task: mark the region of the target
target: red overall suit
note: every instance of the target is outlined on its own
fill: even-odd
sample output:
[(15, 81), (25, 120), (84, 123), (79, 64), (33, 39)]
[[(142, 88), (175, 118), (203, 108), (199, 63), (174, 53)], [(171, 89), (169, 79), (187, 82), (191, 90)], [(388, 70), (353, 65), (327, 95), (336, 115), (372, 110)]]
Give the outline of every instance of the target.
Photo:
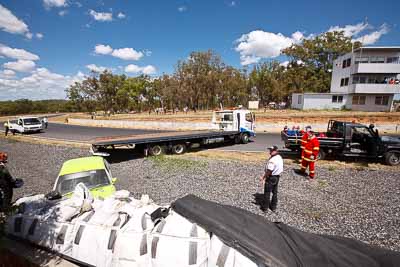
[[(314, 134), (310, 133), (305, 133), (302, 138), (301, 142), (302, 154), (301, 171), (304, 172), (306, 171), (307, 167), (309, 167), (309, 174), (310, 178), (314, 178), (315, 176), (315, 162), (317, 157), (319, 153), (320, 146), (319, 142), (317, 138)], [(312, 158), (313, 155), (313, 160)]]

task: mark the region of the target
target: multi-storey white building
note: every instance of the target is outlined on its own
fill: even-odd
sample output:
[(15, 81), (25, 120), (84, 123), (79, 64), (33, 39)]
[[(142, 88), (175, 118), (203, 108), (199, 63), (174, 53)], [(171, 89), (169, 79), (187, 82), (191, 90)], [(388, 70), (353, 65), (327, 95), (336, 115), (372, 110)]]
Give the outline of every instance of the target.
[(292, 108), (301, 109), (348, 109), (366, 111), (390, 111), (395, 94), (400, 94), (400, 47), (362, 47), (342, 56), (338, 57), (333, 63), (333, 67), (330, 93), (314, 93), (292, 94)]

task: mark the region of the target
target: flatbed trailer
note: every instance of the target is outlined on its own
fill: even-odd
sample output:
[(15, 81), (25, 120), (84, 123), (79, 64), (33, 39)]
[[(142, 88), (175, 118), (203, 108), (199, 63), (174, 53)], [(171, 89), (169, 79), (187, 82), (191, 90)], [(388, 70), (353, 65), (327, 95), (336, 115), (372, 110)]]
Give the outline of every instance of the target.
[(92, 143), (92, 148), (94, 152), (99, 151), (104, 151), (108, 149), (126, 148), (135, 149), (143, 151), (146, 156), (149, 155), (157, 156), (167, 152), (171, 152), (174, 154), (183, 154), (187, 150), (191, 148), (201, 147), (213, 144), (222, 143), (228, 144), (243, 143), (248, 143), (250, 135), (246, 132), (234, 131), (188, 131), (186, 132), (169, 132), (137, 135), (100, 138), (96, 138)]
[(241, 143), (245, 144), (249, 142), (251, 136), (255, 136), (254, 127), (255, 129), (255, 117), (253, 113), (247, 110), (241, 109), (233, 109), (229, 110), (222, 110), (214, 111), (212, 121), (212, 130), (200, 131), (166, 132), (150, 134), (123, 136), (96, 138), (92, 143), (92, 152), (102, 152), (109, 149), (126, 148), (135, 149), (144, 152), (145, 156), (149, 155), (154, 156), (169, 152), (175, 154), (183, 154), (187, 150), (191, 148), (202, 147), (213, 144), (233, 144)]

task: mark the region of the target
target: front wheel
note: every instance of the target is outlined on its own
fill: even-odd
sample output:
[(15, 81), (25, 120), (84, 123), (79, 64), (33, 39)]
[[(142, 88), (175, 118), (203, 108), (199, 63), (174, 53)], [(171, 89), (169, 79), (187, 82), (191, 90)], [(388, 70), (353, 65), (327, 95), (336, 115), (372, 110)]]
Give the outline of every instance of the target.
[(385, 160), (386, 164), (392, 166), (396, 166), (400, 164), (400, 152), (390, 151), (385, 154)]
[(3, 211), (7, 209), (10, 205), (12, 200), (13, 190), (7, 181), (3, 180), (0, 179), (0, 211)]
[(243, 144), (247, 144), (249, 141), (249, 134), (245, 133), (244, 134), (243, 133), (241, 137), (241, 141)]
[(326, 157), (326, 152), (324, 150), (320, 149), (319, 152), (318, 156), (317, 154), (317, 159), (320, 160), (324, 160)]

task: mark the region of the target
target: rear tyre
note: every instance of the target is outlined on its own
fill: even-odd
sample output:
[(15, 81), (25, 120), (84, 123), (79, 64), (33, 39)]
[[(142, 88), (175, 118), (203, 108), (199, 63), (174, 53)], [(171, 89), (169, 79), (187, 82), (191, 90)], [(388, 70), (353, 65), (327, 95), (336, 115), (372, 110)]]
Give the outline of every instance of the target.
[(317, 159), (320, 160), (324, 160), (326, 157), (326, 152), (325, 151), (321, 149), (320, 151), (319, 149), (319, 154), (317, 155)]
[(241, 137), (241, 141), (243, 144), (247, 144), (249, 141), (249, 134), (245, 133), (244, 134), (243, 133)]
[(0, 211), (4, 211), (10, 206), (12, 198), (13, 192), (11, 187), (8, 183), (8, 182), (4, 180), (0, 180)]
[(152, 156), (159, 156), (165, 153), (165, 149), (164, 146), (158, 145), (155, 145), (151, 146), (149, 150), (149, 154)]
[(177, 144), (173, 146), (172, 149), (172, 153), (175, 154), (180, 155), (185, 153), (186, 149), (186, 145), (182, 144)]
[(387, 152), (385, 155), (385, 160), (386, 164), (392, 166), (396, 166), (400, 164), (400, 152), (396, 152), (392, 151), (391, 152)]

